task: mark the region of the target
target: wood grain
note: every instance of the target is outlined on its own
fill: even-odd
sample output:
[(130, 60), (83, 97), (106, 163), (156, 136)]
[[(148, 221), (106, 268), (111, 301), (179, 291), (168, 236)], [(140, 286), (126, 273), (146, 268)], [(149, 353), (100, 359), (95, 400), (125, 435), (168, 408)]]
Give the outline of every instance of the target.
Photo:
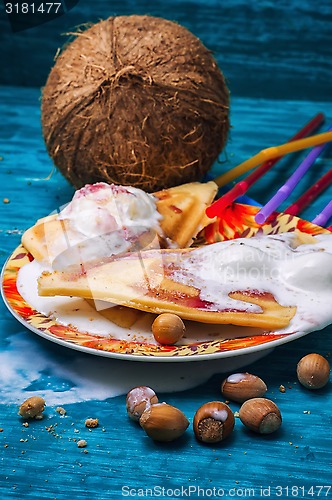
[(0, 83), (25, 86), (43, 86), (58, 48), (63, 46), (68, 39), (64, 34), (75, 30), (76, 26), (106, 18), (113, 15), (147, 14), (163, 17), (179, 22), (192, 31), (214, 54), (227, 79), (233, 95), (286, 99), (331, 100), (330, 81), (332, 66), (332, 3), (328, 0), (298, 0), (273, 2), (269, 0), (252, 1), (244, 0), (221, 1), (217, 0), (156, 1), (146, 0), (114, 0), (110, 3), (103, 0), (80, 0), (76, 6), (61, 17), (35, 28), (13, 34), (5, 14), (0, 17), (0, 39), (4, 69), (0, 76)]
[[(234, 435), (218, 447), (202, 446), (196, 441), (190, 427), (182, 439), (169, 445), (157, 445), (126, 417), (124, 396), (99, 401), (90, 389), (89, 399), (66, 404), (67, 391), (75, 393), (78, 374), (95, 365), (95, 377), (109, 376), (106, 361), (63, 348), (36, 336), (13, 318), (4, 306), (0, 303), (0, 368), (2, 384), (0, 396), (0, 478), (1, 498), (86, 499), (106, 500), (120, 498), (133, 487), (133, 494), (148, 488), (156, 492), (192, 487), (192, 497), (197, 497), (197, 488), (216, 489), (239, 496), (248, 488), (253, 489), (256, 497), (262, 497), (261, 488), (270, 488), (268, 496), (275, 497), (278, 487), (303, 486), (306, 499), (311, 486), (331, 485), (332, 437), (330, 432), (332, 400), (331, 384), (315, 393), (304, 389), (296, 382), (296, 365), (301, 356), (314, 351), (329, 357), (332, 350), (332, 327), (280, 347), (266, 357), (243, 368), (262, 377), (268, 385), (267, 395), (280, 406), (284, 422), (278, 434), (264, 437), (248, 433), (237, 418)], [(216, 173), (243, 160), (260, 149), (286, 140), (318, 111), (324, 111), (332, 119), (330, 96), (331, 58), (328, 63), (327, 28), (331, 19), (330, 2), (232, 2), (223, 4), (210, 0), (209, 8), (198, 2), (167, 3), (167, 14), (192, 27), (217, 52), (236, 93), (243, 92), (244, 96), (232, 99), (232, 134), (221, 164), (214, 167)], [(39, 110), (40, 89), (23, 87), (28, 84), (42, 85), (55, 48), (60, 42), (60, 24), (52, 23), (30, 32), (11, 36), (1, 19), (2, 55), (9, 59), (1, 76), (2, 82), (20, 84), (0, 88), (0, 187), (0, 258), (2, 263), (18, 244), (23, 230), (68, 201), (73, 191), (60, 174), (55, 173), (47, 180), (52, 168), (41, 137)], [(159, 394), (160, 400), (179, 407), (191, 421), (197, 408), (205, 402), (221, 398), (220, 383), (225, 376), (225, 363), (220, 361), (220, 373), (192, 390)], [(57, 397), (68, 413), (62, 418), (51, 403), (47, 406), (44, 421), (31, 422), (27, 428), (17, 414), (18, 406), (29, 391), (44, 392)], [(251, 190), (251, 194), (263, 203), (300, 159), (293, 156), (281, 163)], [(83, 0), (66, 19), (68, 25), (105, 14), (106, 4), (99, 1), (92, 3)], [(308, 183), (332, 166), (329, 151), (304, 182)], [(137, 11), (148, 11), (154, 14), (165, 13), (166, 3), (138, 2)], [(309, 218), (315, 216), (331, 197), (330, 190), (320, 197), (304, 214)], [(135, 3), (127, 2), (108, 7), (108, 13), (129, 11)], [(99, 418), (100, 426), (90, 431), (83, 425), (87, 417)], [(87, 453), (77, 447), (77, 438), (88, 440)], [(253, 68), (261, 69), (258, 83), (254, 82)], [(27, 366), (33, 370), (34, 379), (26, 379)], [(197, 364), (197, 372), (204, 378), (204, 365)], [(22, 346), (19, 367), (16, 360), (18, 346)], [(9, 394), (19, 385), (21, 389), (8, 401)], [(315, 69), (306, 80), (308, 63)], [(46, 362), (42, 366), (36, 352), (41, 352)], [(297, 98), (292, 101), (270, 99), (271, 95), (277, 98)], [(60, 365), (67, 377), (57, 375)], [(287, 392), (278, 391), (281, 384), (285, 386)], [(87, 380), (87, 391), (94, 386)], [(231, 403), (232, 410), (238, 410), (238, 405)], [(263, 95), (264, 99), (245, 96)]]

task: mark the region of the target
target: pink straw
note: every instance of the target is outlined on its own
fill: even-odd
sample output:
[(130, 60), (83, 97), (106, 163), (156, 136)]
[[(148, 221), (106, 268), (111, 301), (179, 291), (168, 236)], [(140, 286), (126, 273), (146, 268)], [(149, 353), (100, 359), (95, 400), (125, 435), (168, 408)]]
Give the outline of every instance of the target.
[(296, 215), (299, 213), (307, 206), (322, 192), (329, 187), (332, 182), (332, 169), (331, 169), (324, 175), (310, 188), (285, 210), (282, 212), (291, 215)]
[[(318, 157), (325, 149), (329, 143), (326, 143), (322, 145), (314, 147), (287, 181), (267, 203), (255, 216), (255, 220), (257, 224), (263, 224), (270, 215), (278, 208), (281, 203), (287, 199), (300, 181)], [(332, 131), (332, 127), (331, 125), (327, 131)]]
[[(236, 184), (226, 193), (217, 200), (206, 210), (206, 214), (211, 218), (221, 214), (224, 209), (225, 208), (230, 205), (240, 196), (244, 195), (251, 186), (257, 181), (279, 161), (282, 158), (280, 157), (268, 161), (264, 163), (245, 178)], [(291, 138), (290, 138), (288, 142), (294, 141), (305, 137), (313, 132), (324, 122), (325, 118), (323, 113), (319, 113), (311, 120)]]
[(324, 226), (332, 216), (332, 199), (326, 206), (312, 221), (312, 223), (320, 226), (324, 227)]

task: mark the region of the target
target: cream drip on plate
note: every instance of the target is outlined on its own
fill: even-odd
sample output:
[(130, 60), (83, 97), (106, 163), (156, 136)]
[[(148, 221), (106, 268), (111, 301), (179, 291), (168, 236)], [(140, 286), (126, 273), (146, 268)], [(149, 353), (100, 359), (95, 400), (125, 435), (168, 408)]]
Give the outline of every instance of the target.
[(238, 239), (207, 245), (194, 250), (193, 257), (185, 255), (179, 261), (178, 270), (172, 273), (172, 279), (180, 283), (200, 289), (200, 299), (210, 304), (211, 309), (234, 309), (251, 312), (259, 312), (260, 307), (230, 298), (229, 293), (236, 291), (253, 291), (271, 293), (281, 306), (296, 307), (297, 311), (289, 326), (277, 333), (312, 331), (323, 328), (332, 322), (332, 234), (320, 235), (314, 238), (314, 243), (294, 246), (296, 235), (292, 233), (281, 233), (283, 234)]
[[(18, 272), (17, 287), (20, 294), (27, 303), (37, 311), (55, 320), (60, 324), (76, 328), (81, 332), (86, 332), (101, 337), (119, 339), (129, 341), (145, 342), (156, 344), (152, 331), (152, 323), (155, 318), (154, 314), (145, 314), (130, 328), (121, 327), (105, 318), (82, 298), (61, 296), (49, 297), (38, 296), (37, 280), (41, 273), (52, 269), (34, 259), (33, 261), (23, 266)], [(193, 342), (199, 342), (225, 338), (235, 338), (262, 334), (262, 330), (258, 329), (241, 327), (230, 325), (205, 325), (203, 329), (201, 324), (193, 321), (186, 321), (186, 336), (181, 339), (181, 344), (189, 344)], [(111, 305), (105, 303), (108, 307)]]
[[(205, 246), (194, 250), (196, 258), (182, 258), (181, 271), (177, 271), (172, 275), (172, 279), (191, 286), (197, 286), (201, 291), (201, 299), (221, 307), (228, 307), (245, 310), (254, 310), (257, 306), (248, 307), (248, 303), (229, 298), (228, 293), (237, 290), (254, 290), (272, 293), (280, 305), (297, 307), (296, 313), (287, 328), (274, 333), (309, 332), (323, 328), (332, 322), (332, 248), (332, 235), (320, 235), (312, 239), (314, 243), (294, 247), (296, 236), (292, 233), (285, 233), (274, 236), (265, 236), (233, 240)], [(27, 302), (38, 311), (57, 320), (61, 324), (74, 326), (91, 334), (128, 340), (155, 342), (150, 329), (154, 315), (147, 315), (130, 328), (121, 328), (104, 318), (83, 300), (67, 297), (39, 297), (37, 290), (37, 278), (46, 268), (39, 263), (34, 261), (20, 269), (17, 283), (20, 293)], [(239, 337), (263, 333), (258, 329), (252, 329), (227, 325), (209, 325), (186, 321), (186, 337), (181, 340), (181, 344), (197, 341)]]

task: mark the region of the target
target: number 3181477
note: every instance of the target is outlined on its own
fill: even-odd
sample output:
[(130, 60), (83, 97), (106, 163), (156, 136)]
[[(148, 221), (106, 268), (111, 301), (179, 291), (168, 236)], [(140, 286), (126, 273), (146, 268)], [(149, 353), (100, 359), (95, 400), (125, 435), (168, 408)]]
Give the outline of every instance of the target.
[(323, 485), (325, 486), (317, 485), (308, 487), (302, 486), (297, 486), (276, 486), (275, 490), (275, 497), (300, 497), (304, 498), (323, 497), (327, 497), (331, 492), (331, 485)]
[(9, 14), (57, 14), (62, 5), (61, 2), (57, 3), (51, 2), (45, 2), (41, 3), (6, 3), (5, 5), (6, 13)]

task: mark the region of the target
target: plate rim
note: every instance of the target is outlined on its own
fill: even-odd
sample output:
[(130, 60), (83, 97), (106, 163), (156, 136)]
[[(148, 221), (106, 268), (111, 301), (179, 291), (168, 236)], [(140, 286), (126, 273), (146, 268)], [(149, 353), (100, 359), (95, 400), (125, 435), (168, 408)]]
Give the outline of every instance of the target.
[(158, 356), (112, 352), (76, 344), (56, 337), (42, 331), (31, 325), (12, 309), (8, 302), (3, 292), (3, 288), (1, 285), (1, 294), (6, 306), (15, 319), (25, 327), (42, 338), (58, 345), (77, 351), (106, 358), (119, 359), (126, 361), (149, 362), (186, 362), (190, 361), (195, 362), (235, 357), (245, 356), (257, 352), (266, 350), (268, 351), (272, 350), (276, 347), (300, 338), (314, 332), (296, 332), (292, 334), (285, 335), (285, 337), (274, 340), (253, 346), (241, 348), (235, 350), (223, 351), (207, 354), (195, 354), (188, 356), (184, 355), (180, 356), (167, 356), (169, 355)]
[[(26, 328), (41, 337), (58, 345), (77, 351), (97, 356), (128, 361), (149, 362), (174, 362), (203, 361), (220, 359), (233, 357), (244, 356), (257, 352), (267, 350), (271, 350), (278, 346), (300, 338), (314, 332), (297, 332), (286, 334), (282, 337), (252, 346), (211, 353), (207, 353), (186, 355), (168, 355), (166, 354), (160, 355), (124, 353), (104, 350), (77, 344), (43, 331), (32, 325), (14, 309), (9, 302), (4, 289), (4, 275), (7, 269), (8, 265), (16, 251), (20, 248), (25, 248), (20, 243), (12, 252), (5, 262), (1, 271), (1, 295), (5, 305), (15, 319)], [(30, 307), (30, 306), (22, 297), (22, 301)]]
[[(32, 324), (13, 307), (4, 289), (5, 272), (14, 272), (16, 287), (18, 269), (7, 269), (14, 256), (22, 249), (25, 257), (29, 258), (30, 252), (20, 243), (10, 254), (3, 265), (1, 273), (1, 294), (5, 305), (14, 318), (29, 330), (41, 337), (54, 343), (74, 350), (94, 355), (121, 360), (147, 362), (178, 362), (214, 360), (248, 355), (252, 353), (271, 349), (300, 338), (317, 330), (278, 334), (278, 338), (273, 339), (273, 333), (265, 336), (268, 340), (248, 346), (216, 350), (212, 352), (204, 352), (209, 347), (213, 349), (213, 343), (217, 340), (201, 341), (196, 343), (180, 346), (175, 345), (173, 350), (168, 353), (166, 351), (120, 352), (80, 344), (68, 339), (59, 337), (49, 331), (45, 331)], [(210, 241), (211, 234), (220, 235), (223, 240), (236, 239), (240, 237), (252, 237), (261, 232), (268, 234), (276, 234), (278, 227), (285, 228), (282, 232), (288, 232), (297, 229), (314, 235), (330, 233), (327, 229), (295, 216), (290, 216), (281, 212), (274, 212), (263, 226), (253, 223), (255, 214), (260, 207), (238, 203), (233, 203), (227, 210), (223, 217), (211, 223), (206, 229), (212, 228), (208, 234), (203, 230), (204, 236), (203, 241), (208, 244), (218, 240)], [(23, 304), (36, 312), (33, 316), (36, 320), (38, 314), (52, 322), (56, 326), (67, 327), (69, 333), (70, 327), (50, 318), (31, 307), (15, 288)], [(78, 334), (86, 334), (96, 339), (100, 337), (77, 330)], [(184, 351), (188, 346), (189, 352), (176, 352), (177, 346)], [(196, 344), (203, 352), (196, 352), (193, 348)], [(256, 335), (242, 338), (254, 339)], [(120, 340), (118, 341), (128, 343), (129, 348), (130, 341)], [(230, 237), (230, 230), (234, 235)], [(243, 337), (237, 337), (238, 341)], [(239, 233), (241, 227), (242, 233)]]

